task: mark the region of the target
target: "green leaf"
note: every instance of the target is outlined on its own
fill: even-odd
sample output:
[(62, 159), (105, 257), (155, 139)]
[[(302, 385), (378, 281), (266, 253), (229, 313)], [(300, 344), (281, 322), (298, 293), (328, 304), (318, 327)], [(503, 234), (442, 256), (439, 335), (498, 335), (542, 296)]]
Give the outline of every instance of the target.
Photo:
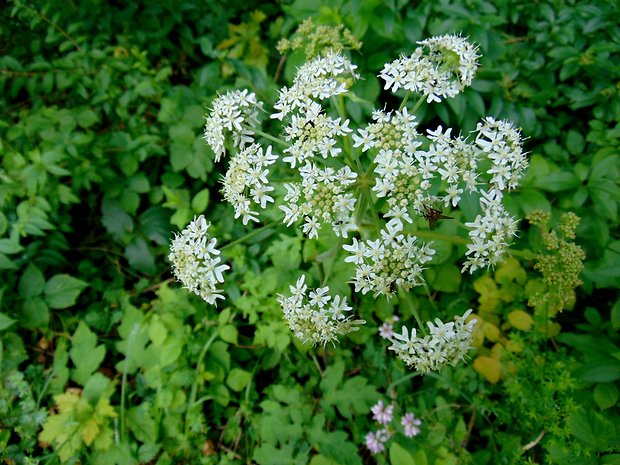
[(170, 210), (164, 208), (159, 206), (153, 206), (146, 210), (140, 217), (140, 227), (142, 232), (150, 239), (160, 245), (167, 245), (170, 240)]
[(127, 413), (127, 423), (130, 430), (139, 441), (143, 443), (155, 443), (157, 440), (157, 426), (151, 412), (152, 408), (150, 402), (142, 402), (139, 406), (130, 408)]
[(9, 255), (14, 254), (21, 252), (23, 248), (16, 239), (0, 239), (0, 253)]
[(69, 353), (75, 367), (72, 373), (72, 379), (83, 386), (85, 385), (93, 372), (98, 369), (105, 356), (106, 351), (103, 345), (97, 346), (97, 337), (84, 322), (80, 322), (72, 338), (72, 347)]
[(615, 302), (615, 303), (611, 310), (611, 322), (612, 326), (615, 330), (620, 329), (620, 299)]
[(224, 325), (219, 330), (219, 334), (222, 340), (231, 344), (238, 345), (238, 332), (237, 328), (233, 325)]
[(134, 227), (133, 219), (122, 208), (118, 202), (114, 200), (104, 199), (102, 206), (102, 222), (107, 231), (111, 234), (120, 235), (132, 231)]
[(125, 247), (125, 256), (132, 267), (146, 274), (155, 274), (156, 270), (155, 263), (155, 258), (151, 250), (144, 239), (140, 238), (134, 237), (130, 243)]
[(18, 266), (5, 255), (0, 253), (0, 270), (16, 269)]
[(42, 328), (46, 327), (49, 323), (49, 309), (44, 300), (38, 296), (30, 299), (25, 300), (22, 305), (22, 316), (19, 321), (22, 326), (29, 329)]
[(49, 307), (55, 309), (60, 309), (69, 307), (75, 304), (77, 298), (84, 288), (88, 287), (88, 283), (65, 274), (58, 274), (54, 276), (46, 283), (44, 293), (45, 294), (44, 298)]
[[(14, 324), (17, 320), (14, 319), (9, 317), (3, 313), (0, 312), (0, 331), (2, 331), (8, 328)], [(0, 352), (1, 354), (1, 349)]]
[(594, 390), (593, 396), (595, 401), (601, 410), (607, 409), (613, 406), (617, 403), (619, 394), (618, 393), (618, 389), (615, 384), (611, 383), (603, 383), (597, 385)]
[(210, 191), (208, 188), (202, 190), (194, 196), (191, 202), (191, 207), (193, 211), (197, 213), (201, 213), (206, 210), (209, 203), (210, 197)]
[(30, 263), (22, 275), (19, 281), (18, 288), (20, 297), (26, 299), (30, 299), (40, 295), (43, 291), (45, 287), (45, 279), (42, 273), (35, 265)]
[(93, 125), (98, 121), (97, 115), (91, 110), (85, 109), (77, 115), (77, 123), (80, 127), (84, 128), (88, 128)]
[(415, 461), (411, 454), (403, 447), (396, 442), (392, 442), (389, 449), (389, 456), (391, 465), (416, 465)]
[(562, 171), (556, 171), (538, 179), (535, 184), (535, 187), (544, 190), (552, 192), (558, 192), (575, 188), (581, 185), (579, 178), (573, 173)]
[(238, 368), (233, 368), (228, 375), (226, 380), (226, 384), (234, 391), (239, 392), (244, 389), (246, 385), (250, 382), (252, 375), (251, 373)]

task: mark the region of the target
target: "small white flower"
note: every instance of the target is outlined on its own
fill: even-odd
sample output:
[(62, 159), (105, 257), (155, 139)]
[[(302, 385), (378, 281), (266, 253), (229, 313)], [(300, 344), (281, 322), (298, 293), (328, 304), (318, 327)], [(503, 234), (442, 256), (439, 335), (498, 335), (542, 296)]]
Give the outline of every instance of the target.
[(210, 225), (202, 215), (193, 220), (180, 234), (176, 234), (172, 242), (169, 259), (173, 266), (173, 271), (176, 279), (182, 282), (185, 288), (198, 295), (210, 304), (216, 305), (217, 299), (222, 299), (221, 290), (217, 288), (218, 284), (224, 282), (223, 272), (229, 269), (228, 265), (220, 263), (219, 251), (215, 247), (217, 240), (209, 237), (208, 232)]

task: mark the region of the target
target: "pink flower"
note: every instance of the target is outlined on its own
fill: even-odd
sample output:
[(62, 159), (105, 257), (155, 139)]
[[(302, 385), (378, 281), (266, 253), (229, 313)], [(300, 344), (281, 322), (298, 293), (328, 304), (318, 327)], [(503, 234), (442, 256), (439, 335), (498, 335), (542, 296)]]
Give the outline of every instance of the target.
[(386, 425), (392, 421), (394, 409), (394, 405), (389, 405), (384, 407), (383, 401), (379, 399), (379, 402), (370, 409), (373, 414), (373, 418), (381, 424)]
[(405, 429), (404, 434), (408, 437), (413, 437), (418, 435), (421, 431), (419, 427), (422, 421), (416, 418), (413, 413), (407, 413), (401, 418), (401, 423)]

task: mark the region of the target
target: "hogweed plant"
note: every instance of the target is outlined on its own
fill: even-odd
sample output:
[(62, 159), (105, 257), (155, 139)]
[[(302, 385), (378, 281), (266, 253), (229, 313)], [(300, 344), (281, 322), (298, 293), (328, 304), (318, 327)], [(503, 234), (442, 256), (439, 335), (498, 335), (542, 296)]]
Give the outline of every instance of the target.
[[(249, 90), (236, 90), (216, 97), (206, 118), (204, 137), (218, 161), (229, 158), (228, 169), (222, 181), (223, 198), (233, 206), (235, 218), (243, 223), (258, 222), (262, 211), (274, 204), (281, 212), (281, 220), (287, 227), (298, 226), (309, 240), (334, 234), (338, 243), (329, 257), (351, 263), (355, 269), (351, 279), (355, 292), (389, 298), (424, 284), (423, 271), (433, 260), (434, 242), (423, 242), (416, 234), (414, 218), (423, 216), (431, 222), (446, 217), (439, 208), (457, 210), (464, 195), (478, 196), (481, 212), (473, 221), (459, 225), (467, 229), (469, 238), (461, 272), (471, 272), (501, 263), (518, 225), (503, 206), (505, 193), (516, 188), (528, 162), (522, 147), (521, 134), (511, 123), (486, 117), (468, 137), (441, 126), (420, 132), (416, 112), (424, 101), (434, 105), (456, 96), (471, 84), (478, 66), (477, 48), (459, 35), (446, 35), (421, 41), (413, 53), (386, 64), (378, 75), (392, 93), (403, 89), (407, 92), (398, 109), (375, 109), (367, 126), (354, 128), (344, 112), (344, 98), (360, 74), (340, 46), (322, 51), (298, 68), (291, 86), (282, 87), (268, 117), (282, 123), (281, 134), (271, 134), (260, 129), (268, 110)], [(308, 292), (304, 274), (290, 288), (291, 295), (277, 297), (289, 327), (300, 340), (314, 344), (336, 343), (337, 337), (358, 329), (365, 321), (354, 317), (345, 297), (330, 295), (328, 284)], [(391, 342), (391, 349), (408, 365), (423, 373), (462, 361), (471, 347), (474, 323), (469, 311), (446, 324), (437, 318), (426, 329), (416, 313), (418, 328), (383, 331)], [(223, 295), (220, 289), (228, 265), (222, 264), (206, 219), (201, 215), (174, 239), (170, 256), (177, 277), (187, 288), (214, 306)], [(271, 181), (275, 170), (287, 178), (282, 187)], [(406, 105), (412, 94), (419, 98), (411, 108)], [(369, 443), (375, 442), (378, 450), (381, 439), (369, 438)]]

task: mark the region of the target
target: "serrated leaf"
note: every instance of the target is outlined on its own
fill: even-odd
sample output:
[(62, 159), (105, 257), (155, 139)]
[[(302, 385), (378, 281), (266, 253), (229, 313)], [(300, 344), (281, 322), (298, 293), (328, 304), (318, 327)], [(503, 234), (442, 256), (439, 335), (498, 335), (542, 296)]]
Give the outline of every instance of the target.
[(145, 443), (155, 443), (157, 439), (157, 426), (151, 412), (151, 404), (148, 402), (142, 402), (139, 406), (130, 408), (127, 413), (127, 423), (130, 430), (139, 441)]
[(44, 297), (45, 301), (50, 308), (57, 309), (67, 308), (75, 304), (77, 298), (84, 288), (88, 287), (88, 283), (73, 277), (66, 274), (57, 274), (47, 281), (44, 291)]
[(98, 369), (105, 356), (106, 348), (102, 345), (97, 346), (97, 337), (84, 322), (80, 322), (72, 338), (72, 347), (69, 353), (75, 367), (72, 373), (72, 379), (83, 386), (87, 383), (93, 372)]

